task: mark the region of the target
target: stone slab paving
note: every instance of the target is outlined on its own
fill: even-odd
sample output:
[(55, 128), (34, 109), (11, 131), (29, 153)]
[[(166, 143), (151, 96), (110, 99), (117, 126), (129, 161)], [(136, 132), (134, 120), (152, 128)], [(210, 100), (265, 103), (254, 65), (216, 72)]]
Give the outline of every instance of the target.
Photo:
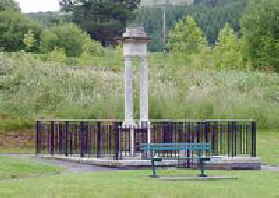
[[(150, 167), (152, 162), (149, 160), (130, 159), (120, 160), (115, 160), (107, 158), (92, 158), (94, 157), (86, 158), (88, 157), (81, 158), (77, 156), (67, 157), (63, 155), (38, 155), (45, 159), (50, 159), (67, 161), (85, 164), (115, 168), (125, 168), (134, 169)], [(261, 162), (260, 158), (256, 157), (223, 157), (213, 157), (210, 161), (205, 163), (206, 169), (225, 170), (261, 170)], [(158, 166), (163, 167), (175, 167), (179, 164), (177, 160), (164, 160), (156, 165)], [(194, 162), (195, 165), (198, 162)]]
[[(121, 167), (123, 168), (104, 167), (95, 165), (91, 163), (86, 162), (87, 160), (82, 161), (78, 160), (71, 160), (48, 158), (47, 159), (43, 158), (37, 157), (33, 154), (0, 154), (0, 156), (4, 156), (11, 157), (31, 159), (40, 162), (52, 165), (56, 165), (61, 167), (65, 169), (66, 171), (75, 173), (82, 172), (111, 171), (123, 170), (127, 170), (127, 168)], [(274, 165), (262, 164), (261, 169), (265, 171), (279, 171), (279, 165)], [(151, 163), (146, 161), (145, 163)], [(135, 166), (134, 169), (138, 169)], [(131, 168), (132, 167), (128, 168), (131, 169)]]

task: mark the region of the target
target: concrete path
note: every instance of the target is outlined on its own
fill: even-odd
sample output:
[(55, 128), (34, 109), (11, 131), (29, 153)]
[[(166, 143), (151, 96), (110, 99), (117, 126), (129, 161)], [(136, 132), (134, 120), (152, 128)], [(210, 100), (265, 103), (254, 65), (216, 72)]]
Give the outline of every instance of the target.
[(279, 166), (277, 165), (268, 165), (264, 164), (263, 166), (262, 164), (262, 170), (267, 171), (279, 171)]
[(87, 172), (93, 172), (106, 171), (110, 171), (123, 170), (125, 169), (115, 168), (101, 167), (93, 165), (82, 164), (68, 161), (58, 160), (53, 160), (38, 158), (32, 158), (39, 162), (47, 164), (54, 165), (64, 168), (66, 171), (74, 173)]

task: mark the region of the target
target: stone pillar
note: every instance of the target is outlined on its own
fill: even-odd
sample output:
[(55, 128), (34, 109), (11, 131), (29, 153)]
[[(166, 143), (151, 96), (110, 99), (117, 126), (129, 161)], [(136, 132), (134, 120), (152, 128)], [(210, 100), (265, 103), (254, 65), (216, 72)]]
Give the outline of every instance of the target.
[(126, 56), (125, 59), (125, 71), (124, 75), (125, 83), (125, 124), (128, 128), (129, 127), (133, 126), (134, 122), (133, 117), (134, 110), (133, 99), (133, 70), (132, 61), (132, 57)]
[(148, 76), (148, 67), (147, 56), (144, 56), (139, 59), (141, 59), (140, 74), (140, 119), (141, 123), (145, 123), (147, 124), (149, 118), (148, 117), (148, 113), (149, 109), (148, 104), (148, 93), (149, 89)]
[(141, 56), (140, 59), (141, 59), (140, 72), (140, 119), (141, 127), (147, 129), (147, 143), (151, 143), (151, 132), (149, 120), (148, 114), (149, 116), (149, 98), (148, 100), (149, 92), (149, 78), (148, 63), (147, 56)]
[(125, 66), (125, 72), (124, 76), (125, 82), (125, 118), (124, 127), (129, 128), (130, 132), (130, 152), (133, 156), (134, 152), (134, 123), (134, 115), (133, 117), (134, 112), (133, 93), (133, 67), (132, 62), (133, 64), (133, 58), (129, 56), (125, 56), (124, 58)]

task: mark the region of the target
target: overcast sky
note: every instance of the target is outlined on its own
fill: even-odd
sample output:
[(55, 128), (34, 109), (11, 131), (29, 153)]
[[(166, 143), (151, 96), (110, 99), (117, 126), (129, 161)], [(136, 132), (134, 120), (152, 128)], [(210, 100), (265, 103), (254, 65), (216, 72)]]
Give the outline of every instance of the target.
[(20, 5), (22, 12), (26, 13), (31, 12), (35, 12), (44, 11), (42, 12), (49, 11), (58, 11), (59, 9), (59, 0), (15, 0), (20, 3)]

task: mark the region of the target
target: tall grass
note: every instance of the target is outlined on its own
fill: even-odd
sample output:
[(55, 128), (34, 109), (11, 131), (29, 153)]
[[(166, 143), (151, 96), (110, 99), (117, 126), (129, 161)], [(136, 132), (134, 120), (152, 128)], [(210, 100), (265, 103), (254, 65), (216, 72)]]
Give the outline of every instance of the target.
[[(168, 57), (159, 54), (150, 56), (150, 117), (154, 119), (165, 118), (253, 118), (257, 120), (259, 128), (279, 128), (279, 75), (275, 73), (267, 73), (252, 71), (248, 72), (242, 71), (228, 71), (218, 72), (211, 68), (210, 64), (203, 69), (190, 67), (191, 63), (184, 62), (176, 63)], [(75, 69), (55, 63), (44, 62), (23, 53), (7, 54), (1, 53), (0, 58), (0, 115), (31, 120), (37, 118), (108, 118), (112, 119), (117, 118), (122, 119), (124, 115), (124, 108), (123, 68), (117, 56), (118, 71), (95, 70), (90, 67), (83, 67)], [(136, 116), (139, 116), (138, 104), (139, 96), (137, 91), (135, 95), (135, 108)], [(135, 89), (138, 89), (138, 72), (135, 65)], [(114, 56), (104, 58), (113, 62)]]

